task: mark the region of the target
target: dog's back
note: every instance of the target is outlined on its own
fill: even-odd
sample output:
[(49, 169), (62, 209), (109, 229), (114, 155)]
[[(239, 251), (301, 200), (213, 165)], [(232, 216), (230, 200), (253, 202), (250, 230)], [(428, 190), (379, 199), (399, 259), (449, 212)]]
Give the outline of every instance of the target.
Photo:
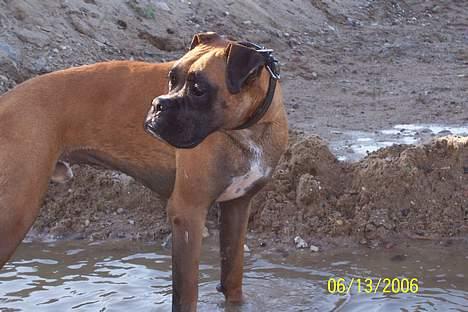
[(94, 163), (125, 172), (140, 180), (152, 189), (166, 196), (172, 191), (175, 169), (173, 148), (150, 137), (143, 129), (143, 122), (152, 99), (167, 90), (167, 73), (172, 65), (171, 63), (157, 64), (117, 61), (79, 67), (56, 72), (37, 77), (23, 83), (0, 97), (0, 267), (5, 263), (24, 236), (38, 214), (40, 203), (47, 189), (48, 182), (60, 157), (65, 157), (73, 161)]

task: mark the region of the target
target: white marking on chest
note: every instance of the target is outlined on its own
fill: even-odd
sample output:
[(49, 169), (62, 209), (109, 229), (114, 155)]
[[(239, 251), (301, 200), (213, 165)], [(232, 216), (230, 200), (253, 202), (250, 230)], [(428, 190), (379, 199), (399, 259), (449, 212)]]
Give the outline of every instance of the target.
[(254, 141), (247, 137), (244, 137), (246, 141), (250, 151), (252, 155), (249, 161), (250, 169), (244, 175), (233, 177), (231, 183), (218, 198), (217, 201), (220, 202), (232, 200), (241, 197), (245, 195), (257, 181), (268, 176), (271, 172), (271, 168), (266, 166), (263, 161), (263, 152), (261, 148)]

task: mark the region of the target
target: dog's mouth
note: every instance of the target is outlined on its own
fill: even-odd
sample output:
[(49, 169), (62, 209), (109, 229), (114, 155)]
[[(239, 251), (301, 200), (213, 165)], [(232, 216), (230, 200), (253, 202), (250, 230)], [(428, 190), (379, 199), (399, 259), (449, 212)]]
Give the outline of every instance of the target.
[(147, 115), (147, 117), (145, 121), (144, 126), (145, 131), (152, 135), (153, 136), (164, 141), (165, 141), (158, 133), (157, 123), (158, 121), (161, 117), (161, 110), (157, 110), (155, 106), (151, 104), (151, 107)]
[(203, 140), (196, 135), (195, 131), (189, 131), (193, 128), (190, 123), (186, 121), (185, 123), (181, 122), (179, 114), (176, 109), (160, 109), (160, 106), (156, 105), (152, 105), (145, 120), (144, 127), (145, 131), (154, 137), (176, 148), (192, 148), (198, 145)]

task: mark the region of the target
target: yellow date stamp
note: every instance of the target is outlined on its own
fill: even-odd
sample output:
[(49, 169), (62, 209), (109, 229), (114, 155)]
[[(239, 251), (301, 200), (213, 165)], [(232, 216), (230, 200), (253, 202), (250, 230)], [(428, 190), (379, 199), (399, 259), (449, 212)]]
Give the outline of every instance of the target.
[(347, 278), (349, 279), (341, 278), (329, 278), (327, 282), (327, 291), (331, 294), (349, 294), (353, 288), (359, 293), (375, 294), (379, 292), (385, 294), (413, 293), (414, 294), (419, 291), (419, 283), (417, 278), (354, 278)]

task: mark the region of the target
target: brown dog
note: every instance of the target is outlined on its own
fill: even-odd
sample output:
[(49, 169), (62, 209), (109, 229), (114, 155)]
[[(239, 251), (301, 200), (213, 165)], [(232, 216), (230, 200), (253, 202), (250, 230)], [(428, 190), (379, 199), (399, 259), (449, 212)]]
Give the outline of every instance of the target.
[[(62, 163), (56, 164), (61, 156), (71, 161), (95, 164), (124, 172), (134, 177), (156, 192), (169, 199), (167, 207), (173, 235), (173, 311), (195, 311), (198, 291), (198, 267), (204, 222), (209, 207), (216, 202), (220, 203), (221, 290), (229, 302), (237, 302), (242, 300), (243, 247), (248, 218), (250, 199), (267, 181), (287, 144), (287, 123), (280, 86), (271, 89), (273, 72), (266, 53), (238, 43), (226, 40), (213, 33), (195, 35), (191, 50), (177, 62), (150, 64), (135, 62), (110, 62), (59, 71), (29, 80), (2, 96), (0, 104), (0, 267), (8, 260), (36, 218), (50, 178), (54, 176), (57, 181), (71, 176), (68, 167)], [(152, 109), (147, 113), (153, 99)]]

